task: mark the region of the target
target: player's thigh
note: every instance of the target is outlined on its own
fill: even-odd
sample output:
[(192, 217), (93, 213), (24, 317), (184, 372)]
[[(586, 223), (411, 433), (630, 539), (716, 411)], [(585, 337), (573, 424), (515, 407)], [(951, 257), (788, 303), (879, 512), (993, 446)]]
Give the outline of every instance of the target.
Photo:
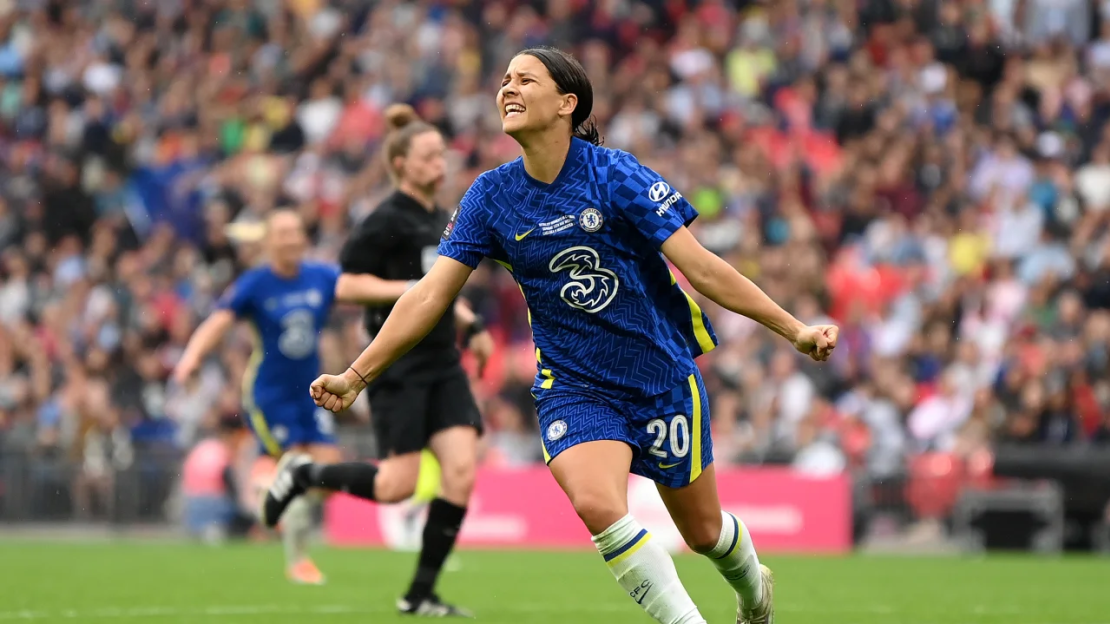
[(650, 479), (659, 485), (674, 489), (681, 488), (696, 482), (713, 460), (711, 431), (708, 400), (700, 375), (695, 373), (669, 392), (652, 399), (641, 401), (631, 406), (633, 413), (630, 427), (636, 440), (635, 445), (640, 451), (632, 466), (632, 472)]
[(456, 505), (465, 506), (472, 492), (476, 476), (478, 437), (478, 430), (472, 426), (460, 425), (441, 430), (432, 435), (429, 441), (429, 447), (438, 463), (442, 486), (442, 497)]
[(627, 492), (629, 468), (633, 455), (632, 447), (625, 442), (612, 440), (596, 440), (579, 444), (567, 449), (552, 460), (549, 465), (552, 474), (568, 497), (576, 512), (594, 536), (599, 534), (628, 514)]
[(555, 478), (588, 528), (596, 535), (627, 514), (627, 494), (628, 474), (633, 458), (634, 440), (628, 428), (628, 421), (615, 402), (586, 392), (555, 392), (548, 390), (538, 398), (537, 403), (545, 458)]
[(388, 383), (374, 388), (369, 397), (371, 417), (377, 441), (380, 457), (385, 458), (419, 452), (425, 448), (427, 441), (428, 392), (426, 387), (421, 385)]
[(694, 482), (678, 488), (673, 488), (657, 484), (657, 488), (664, 503), (675, 524), (688, 546), (696, 552), (704, 553), (714, 549), (721, 534), (722, 522), (722, 514), (715, 476), (715, 465), (709, 464)]
[(713, 464), (712, 443), (708, 399), (700, 374), (689, 375), (687, 381), (666, 394), (641, 403), (637, 409), (635, 430), (640, 438), (642, 453), (633, 464), (632, 471), (655, 481), (661, 496), (685, 541), (695, 551), (704, 552), (715, 547), (721, 528), (721, 513)]

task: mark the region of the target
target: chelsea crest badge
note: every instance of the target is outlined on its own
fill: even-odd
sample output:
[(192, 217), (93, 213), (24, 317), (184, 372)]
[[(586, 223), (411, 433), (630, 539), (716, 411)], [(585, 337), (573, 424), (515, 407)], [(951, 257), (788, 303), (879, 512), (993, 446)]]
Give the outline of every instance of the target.
[(590, 207), (583, 211), (579, 218), (579, 222), (580, 226), (584, 231), (592, 233), (601, 229), (603, 222), (603, 218), (601, 213), (598, 209)]

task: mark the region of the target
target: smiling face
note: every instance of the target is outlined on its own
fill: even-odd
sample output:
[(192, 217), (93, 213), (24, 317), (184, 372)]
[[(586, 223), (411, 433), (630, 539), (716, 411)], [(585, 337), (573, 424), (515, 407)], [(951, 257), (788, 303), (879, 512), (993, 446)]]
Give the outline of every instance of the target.
[(543, 63), (535, 57), (528, 54), (522, 54), (513, 58), (503, 79), (502, 86), (497, 95), (497, 104), (504, 132), (515, 138), (525, 135), (546, 131), (560, 123), (566, 123), (569, 131), (571, 116), (578, 102), (577, 95), (561, 93), (554, 80)]

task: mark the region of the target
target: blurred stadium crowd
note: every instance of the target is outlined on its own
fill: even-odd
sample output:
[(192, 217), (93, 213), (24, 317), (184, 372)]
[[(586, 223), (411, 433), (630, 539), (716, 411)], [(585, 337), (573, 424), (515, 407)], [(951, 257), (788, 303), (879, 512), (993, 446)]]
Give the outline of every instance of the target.
[[(275, 206), (295, 206), (311, 225), (316, 259), (334, 260), (348, 230), (384, 196), (388, 181), (379, 156), (385, 105), (407, 101), (449, 138), (452, 171), (442, 202), (451, 207), (478, 174), (517, 156), (516, 144), (501, 135), (493, 98), (512, 53), (538, 43), (571, 49), (584, 62), (597, 91), (595, 111), (608, 145), (632, 151), (689, 197), (700, 213), (695, 235), (808, 323), (832, 316), (843, 328), (832, 365), (810, 367), (768, 332), (707, 305), (723, 345), (701, 360), (711, 393), (718, 461), (789, 464), (816, 473), (850, 469), (877, 479), (896, 478), (922, 452), (971, 458), (998, 439), (1059, 447), (1110, 443), (1110, 127), (1110, 3), (1067, 0), (779, 0), (769, 3), (717, 0), (378, 0), (0, 0), (0, 452), (79, 461), (83, 491), (109, 487), (112, 465), (125, 466), (143, 448), (185, 449), (239, 410), (239, 378), (249, 352), (245, 335), (231, 341), (191, 386), (173, 387), (166, 380), (190, 333), (228, 282), (258, 257), (257, 245), (239, 236)], [(500, 344), (498, 359), (475, 385), (489, 425), (486, 461), (518, 465), (541, 458), (528, 388), (535, 370), (523, 301), (507, 273), (491, 265), (476, 273), (465, 295), (485, 315)], [(338, 370), (365, 345), (356, 310), (344, 310), (323, 338), (325, 367)], [(359, 404), (348, 430), (371, 417)]]

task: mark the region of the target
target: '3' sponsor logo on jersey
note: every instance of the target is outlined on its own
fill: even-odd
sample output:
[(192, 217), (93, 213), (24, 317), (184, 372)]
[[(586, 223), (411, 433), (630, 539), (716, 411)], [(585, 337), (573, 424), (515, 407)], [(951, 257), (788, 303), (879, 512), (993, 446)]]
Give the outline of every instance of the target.
[(596, 250), (583, 246), (576, 246), (561, 251), (552, 258), (549, 265), (550, 270), (555, 273), (567, 271), (570, 281), (561, 288), (560, 297), (571, 306), (589, 313), (597, 313), (607, 307), (615, 297), (619, 287), (619, 280), (616, 274), (600, 265), (600, 258)]

